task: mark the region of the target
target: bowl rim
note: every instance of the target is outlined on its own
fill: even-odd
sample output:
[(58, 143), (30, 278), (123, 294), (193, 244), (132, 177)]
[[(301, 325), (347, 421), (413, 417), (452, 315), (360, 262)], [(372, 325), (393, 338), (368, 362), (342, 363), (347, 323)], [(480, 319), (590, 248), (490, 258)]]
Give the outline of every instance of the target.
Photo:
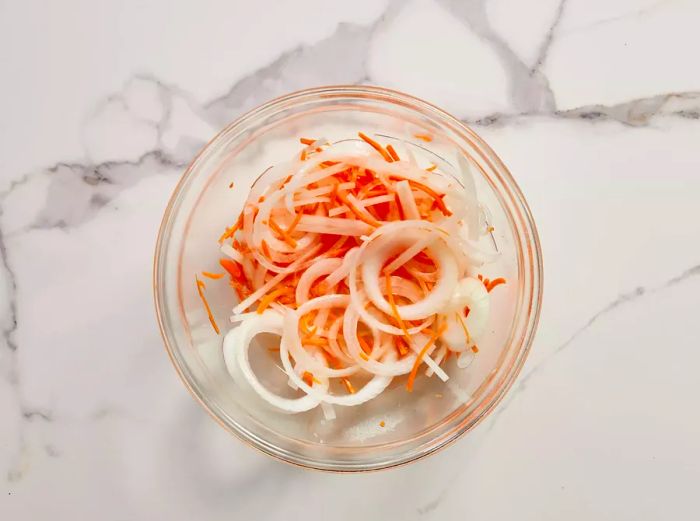
[[(539, 324), (543, 294), (543, 265), (541, 245), (537, 228), (529, 206), (519, 186), (502, 160), (481, 136), (459, 119), (443, 109), (418, 97), (394, 89), (370, 85), (348, 85), (338, 84), (301, 89), (272, 99), (256, 106), (238, 116), (219, 131), (200, 148), (189, 163), (171, 193), (159, 226), (153, 260), (152, 283), (156, 316), (162, 340), (167, 354), (180, 379), (191, 395), (219, 425), (246, 445), (275, 459), (294, 466), (323, 472), (342, 473), (371, 472), (408, 465), (448, 447), (478, 425), (503, 399), (519, 375), (528, 356)], [(532, 289), (532, 303), (520, 346), (510, 371), (504, 376), (503, 384), (497, 388), (495, 394), (471, 421), (461, 423), (455, 427), (454, 431), (432, 447), (396, 461), (376, 464), (368, 467), (331, 467), (313, 464), (308, 461), (296, 461), (270, 450), (264, 445), (255, 442), (242, 431), (234, 428), (222, 419), (190, 380), (190, 376), (175, 357), (166, 329), (164, 306), (158, 285), (160, 260), (166, 244), (165, 231), (171, 219), (182, 188), (187, 183), (200, 159), (230, 129), (276, 105), (286, 104), (294, 99), (321, 95), (343, 94), (362, 96), (382, 96), (401, 99), (427, 108), (444, 118), (471, 137), (496, 165), (500, 176), (504, 178), (522, 214), (532, 248), (532, 270), (534, 281)]]

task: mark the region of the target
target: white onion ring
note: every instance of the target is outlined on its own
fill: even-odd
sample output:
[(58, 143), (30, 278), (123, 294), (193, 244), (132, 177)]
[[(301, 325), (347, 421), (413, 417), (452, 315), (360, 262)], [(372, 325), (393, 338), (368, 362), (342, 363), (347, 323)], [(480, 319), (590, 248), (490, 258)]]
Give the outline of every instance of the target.
[[(311, 410), (321, 402), (316, 397), (308, 395), (296, 399), (283, 398), (268, 390), (258, 379), (253, 372), (249, 359), (249, 350), (252, 339), (260, 333), (269, 333), (282, 336), (283, 330), (283, 319), (279, 314), (267, 312), (250, 318), (241, 323), (238, 327), (229, 331), (224, 338), (223, 347), (224, 360), (230, 374), (237, 381), (240, 375), (261, 398), (271, 405), (285, 412), (296, 413)], [(320, 379), (320, 388), (328, 389), (328, 380)], [(285, 368), (288, 374), (296, 374), (290, 364), (289, 369)]]

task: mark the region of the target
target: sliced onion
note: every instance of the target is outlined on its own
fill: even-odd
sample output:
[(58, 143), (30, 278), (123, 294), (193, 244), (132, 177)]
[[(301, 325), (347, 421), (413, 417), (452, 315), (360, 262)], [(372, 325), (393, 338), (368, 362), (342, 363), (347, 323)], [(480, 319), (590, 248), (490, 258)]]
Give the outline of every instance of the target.
[[(250, 364), (249, 357), (250, 344), (255, 336), (261, 333), (268, 333), (281, 336), (283, 331), (283, 319), (279, 314), (266, 312), (257, 316), (248, 318), (237, 327), (228, 332), (224, 339), (223, 347), (224, 361), (232, 377), (238, 381), (243, 380), (264, 400), (271, 405), (285, 412), (294, 413), (306, 411), (315, 407), (321, 402), (318, 398), (308, 395), (294, 399), (284, 398), (271, 392), (262, 384), (254, 373)], [(328, 380), (320, 379), (319, 389), (328, 390)], [(296, 374), (290, 363), (285, 369), (290, 376)]]

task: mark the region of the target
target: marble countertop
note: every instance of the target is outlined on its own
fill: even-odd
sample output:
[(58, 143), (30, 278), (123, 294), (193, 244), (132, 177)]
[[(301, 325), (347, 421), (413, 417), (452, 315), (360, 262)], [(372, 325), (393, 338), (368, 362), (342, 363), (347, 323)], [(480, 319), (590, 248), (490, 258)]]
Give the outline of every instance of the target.
[[(693, 57), (700, 45), (700, 3), (693, 0), (474, 0), (251, 2), (95, 2), (72, 0), (63, 2), (13, 1), (0, 4), (0, 53), (2, 65), (0, 164), (0, 519), (24, 520), (355, 519), (639, 520), (700, 518), (696, 487), (700, 481), (700, 319), (700, 70)], [(545, 262), (545, 300), (539, 329), (530, 357), (518, 381), (494, 414), (452, 447), (424, 461), (388, 472), (343, 477), (301, 470), (260, 455), (229, 436), (189, 396), (166, 357), (154, 318), (150, 283), (153, 245), (164, 206), (185, 165), (212, 134), (245, 110), (278, 95), (304, 87), (340, 83), (376, 84), (403, 90), (434, 102), (471, 124), (502, 155), (527, 197), (540, 230)]]

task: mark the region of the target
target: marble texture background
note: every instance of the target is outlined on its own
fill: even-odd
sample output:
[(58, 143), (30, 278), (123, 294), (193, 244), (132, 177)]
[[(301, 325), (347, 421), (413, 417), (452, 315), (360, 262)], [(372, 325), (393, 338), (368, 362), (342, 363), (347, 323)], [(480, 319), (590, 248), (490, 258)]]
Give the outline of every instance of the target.
[[(198, 2), (30, 1), (0, 1), (0, 61), (4, 77), (0, 94), (0, 463), (0, 519), (132, 520), (151, 519), (362, 519), (635, 520), (700, 518), (696, 489), (700, 480), (700, 319), (700, 69), (695, 56), (700, 45), (700, 3), (693, 0), (469, 0), (244, 2), (239, 0)], [(529, 201), (540, 230), (545, 260), (545, 300), (539, 332), (523, 374), (496, 412), (467, 437), (433, 458), (389, 472), (344, 477), (300, 470), (269, 459), (229, 437), (191, 400), (164, 354), (154, 318), (151, 291), (151, 253), (164, 205), (187, 162), (211, 135), (246, 109), (286, 92), (310, 86), (342, 83), (379, 84), (424, 97), (468, 122), (491, 143), (511, 169)]]

